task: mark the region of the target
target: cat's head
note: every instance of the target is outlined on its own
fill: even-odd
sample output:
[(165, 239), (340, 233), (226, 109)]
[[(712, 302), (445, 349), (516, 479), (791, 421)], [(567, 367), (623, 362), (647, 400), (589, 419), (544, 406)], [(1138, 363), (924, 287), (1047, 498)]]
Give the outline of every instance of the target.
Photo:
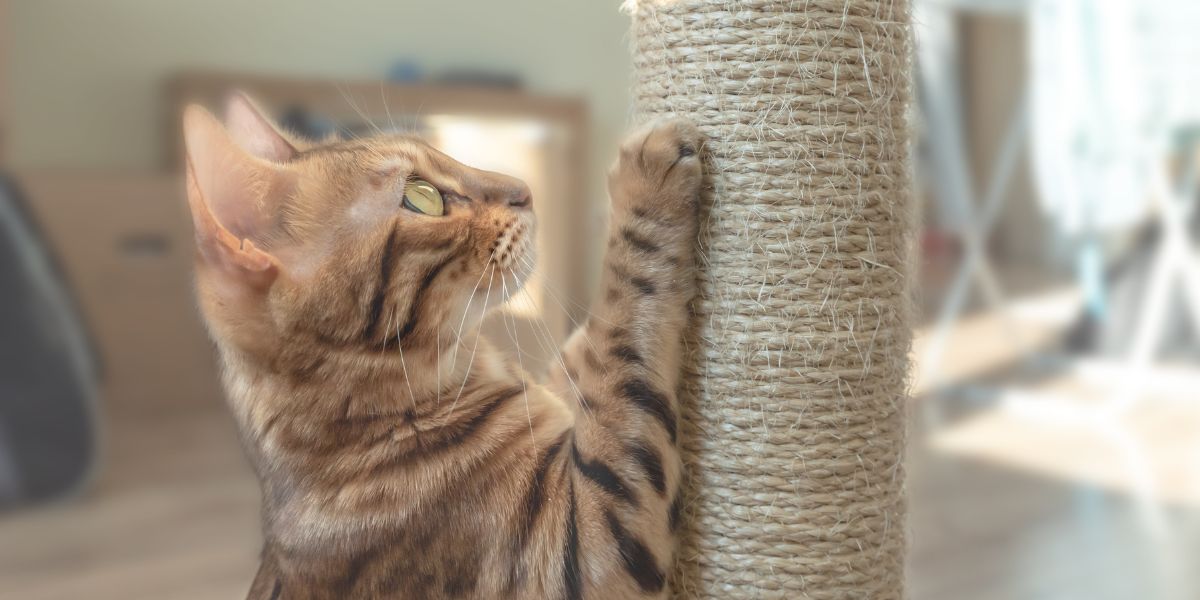
[(311, 144), (284, 135), (243, 95), (230, 98), (224, 125), (201, 107), (188, 107), (183, 118), (187, 155), (187, 194), (195, 227), (197, 286), (201, 309), (216, 340), (250, 356), (268, 360), (287, 349), (308, 348), (321, 352), (378, 353), (403, 343), (405, 348), (426, 346), (481, 318), (486, 304), (494, 305), (519, 288), (533, 267), (534, 220), (528, 186), (513, 178), (464, 166), (414, 137), (394, 136)]

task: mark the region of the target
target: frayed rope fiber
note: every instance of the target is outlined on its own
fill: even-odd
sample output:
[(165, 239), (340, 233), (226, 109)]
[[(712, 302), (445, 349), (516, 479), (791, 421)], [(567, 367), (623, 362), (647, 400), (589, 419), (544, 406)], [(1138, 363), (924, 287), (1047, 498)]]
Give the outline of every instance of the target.
[(908, 279), (913, 203), (910, 167), (911, 30), (908, 4), (901, 0), (642, 0), (626, 4), (633, 18), (635, 109), (640, 120), (677, 114), (693, 119), (706, 135), (700, 285), (694, 330), (687, 341), (681, 443), (687, 470), (679, 560), (673, 580), (678, 599), (891, 599), (904, 597), (903, 573), (906, 542), (903, 457), (910, 322)]

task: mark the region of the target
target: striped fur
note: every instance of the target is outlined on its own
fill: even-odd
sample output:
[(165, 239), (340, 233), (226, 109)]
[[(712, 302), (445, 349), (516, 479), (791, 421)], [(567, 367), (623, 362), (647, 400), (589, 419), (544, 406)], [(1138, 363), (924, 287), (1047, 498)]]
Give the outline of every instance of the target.
[[(297, 181), (288, 197), (275, 200), (279, 217), (247, 238), (279, 267), (268, 286), (241, 284), (201, 249), (196, 262), (199, 303), (222, 358), (224, 385), (263, 489), (265, 543), (259, 572), (248, 596), (252, 599), (586, 599), (665, 598), (674, 555), (681, 466), (675, 447), (680, 338), (693, 288), (692, 255), (699, 179), (698, 134), (683, 121), (648, 126), (630, 137), (611, 176), (614, 242), (609, 249), (601, 302), (564, 348), (564, 366), (545, 383), (533, 381), (477, 333), (482, 314), (522, 282), (532, 257), (533, 217), (528, 207), (512, 202), (525, 188), (507, 177), (470, 169), (409, 138), (383, 138), (302, 148), (280, 165)], [(396, 202), (407, 177), (416, 175), (448, 192), (448, 215), (438, 218), (405, 213)], [(196, 175), (192, 206), (213, 205)]]

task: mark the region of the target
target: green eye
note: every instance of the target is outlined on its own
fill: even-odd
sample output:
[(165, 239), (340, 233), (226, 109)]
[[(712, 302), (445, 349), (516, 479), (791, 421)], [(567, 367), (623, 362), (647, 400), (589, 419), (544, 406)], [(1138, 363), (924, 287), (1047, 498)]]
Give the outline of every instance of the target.
[(440, 191), (429, 182), (419, 179), (415, 179), (408, 182), (403, 198), (402, 205), (410, 210), (432, 216), (444, 216), (444, 207), (443, 198)]

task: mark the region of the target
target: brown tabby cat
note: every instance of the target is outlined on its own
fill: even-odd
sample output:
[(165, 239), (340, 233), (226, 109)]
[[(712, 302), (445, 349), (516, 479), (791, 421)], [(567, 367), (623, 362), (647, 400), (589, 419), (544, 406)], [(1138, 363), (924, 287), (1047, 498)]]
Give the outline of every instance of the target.
[(675, 445), (681, 334), (693, 288), (693, 253), (700, 168), (697, 129), (678, 119), (646, 127), (629, 138), (611, 175), (614, 233), (609, 244), (601, 303), (565, 347), (563, 373), (540, 386), (473, 332), (486, 310), (520, 287), (532, 263), (534, 221), (528, 187), (512, 178), (466, 167), (414, 138), (394, 136), (310, 145), (283, 136), (242, 96), (232, 98), (225, 127), (202, 108), (190, 107), (185, 116), (189, 201), (197, 234), (198, 301), (222, 360), (225, 389), (263, 489), (265, 548), (250, 599), (442, 598), (513, 599), (664, 598), (674, 553), (681, 467)]

